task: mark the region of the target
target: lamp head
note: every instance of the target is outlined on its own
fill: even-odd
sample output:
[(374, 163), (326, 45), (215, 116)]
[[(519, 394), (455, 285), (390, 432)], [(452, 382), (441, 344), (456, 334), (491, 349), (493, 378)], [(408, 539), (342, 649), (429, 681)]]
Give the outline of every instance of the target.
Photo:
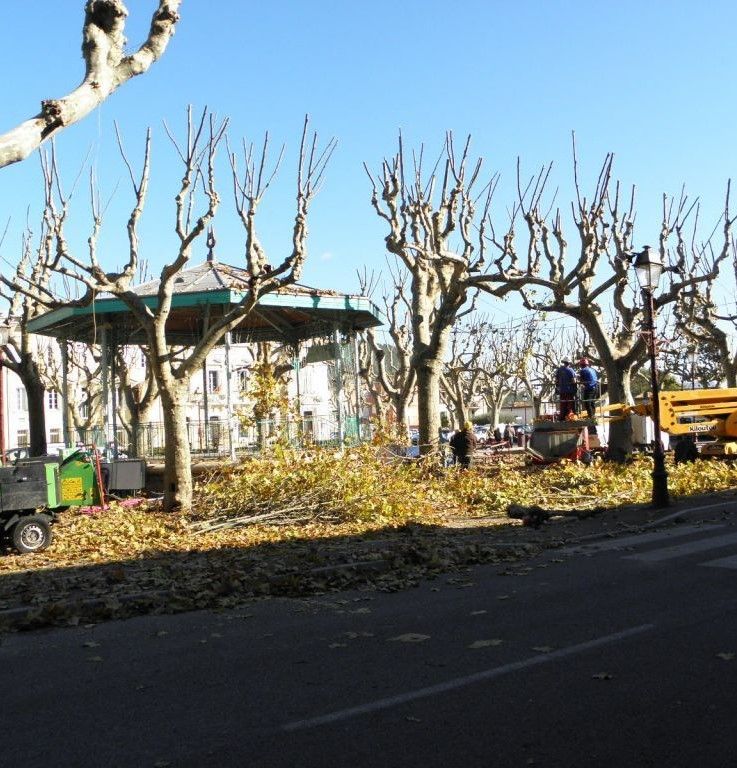
[(664, 266), (659, 253), (649, 246), (646, 245), (641, 252), (634, 254), (634, 266), (638, 282), (641, 288), (652, 293), (657, 289), (660, 278), (664, 270)]

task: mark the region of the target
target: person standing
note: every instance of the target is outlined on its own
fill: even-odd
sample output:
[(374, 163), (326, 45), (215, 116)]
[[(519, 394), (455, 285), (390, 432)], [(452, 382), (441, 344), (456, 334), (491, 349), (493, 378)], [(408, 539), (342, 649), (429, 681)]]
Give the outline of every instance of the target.
[(456, 463), (464, 470), (471, 467), (473, 460), (473, 455), (477, 445), (477, 442), (471, 421), (466, 421), (461, 429), (455, 432), (450, 441), (450, 446), (456, 459)]
[(598, 394), (598, 376), (595, 370), (591, 367), (587, 358), (581, 358), (579, 362), (579, 368), (578, 379), (581, 385), (582, 402), (590, 419), (595, 418), (595, 404)]
[(572, 367), (569, 360), (563, 359), (560, 366), (556, 369), (555, 378), (555, 390), (559, 400), (559, 420), (564, 421), (568, 419), (571, 414), (575, 412), (575, 399), (577, 387), (576, 373)]

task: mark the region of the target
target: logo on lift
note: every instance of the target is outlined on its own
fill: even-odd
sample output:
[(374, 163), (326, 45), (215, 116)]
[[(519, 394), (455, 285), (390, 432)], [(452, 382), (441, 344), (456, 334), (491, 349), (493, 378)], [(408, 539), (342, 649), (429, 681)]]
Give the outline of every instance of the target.
[(704, 423), (702, 424), (693, 424), (689, 425), (688, 430), (690, 432), (707, 432), (712, 429), (712, 425), (708, 423)]

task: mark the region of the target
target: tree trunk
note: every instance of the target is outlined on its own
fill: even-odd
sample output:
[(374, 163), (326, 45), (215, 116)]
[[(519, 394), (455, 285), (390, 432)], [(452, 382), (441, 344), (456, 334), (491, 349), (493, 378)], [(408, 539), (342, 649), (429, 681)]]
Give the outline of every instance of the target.
[(462, 429), (467, 419), (467, 414), (464, 403), (458, 400), (454, 409), (457, 422), (459, 429)]
[(486, 401), (489, 409), (491, 427), (493, 429), (497, 428), (499, 424), (499, 420), (500, 410), (497, 402), (494, 398)]
[(439, 406), (440, 400), (440, 386), (441, 362), (432, 360), (423, 360), (416, 369), (417, 385), (420, 453), (424, 455), (430, 452), (439, 446), (440, 414)]
[[(626, 418), (621, 420), (610, 422), (607, 456), (610, 461), (623, 462), (631, 456), (633, 448), (633, 436), (631, 420)], [(632, 404), (632, 400), (629, 369), (625, 370), (615, 365), (607, 367), (608, 394), (610, 404), (623, 403)]]
[(31, 355), (23, 352), (16, 371), (26, 391), (28, 408), (29, 424), (29, 451), (31, 456), (42, 456), (46, 454), (47, 450), (45, 412), (45, 387), (38, 369)]
[(409, 434), (409, 427), (407, 415), (407, 405), (403, 398), (395, 398), (394, 405), (397, 431), (405, 438), (408, 438)]
[(191, 471), (191, 459), (189, 439), (186, 420), (186, 388), (176, 387), (172, 391), (160, 385), (160, 396), (162, 401), (165, 433), (166, 437), (164, 479), (164, 492), (163, 507), (164, 511), (187, 511), (191, 510), (193, 485)]
[(142, 409), (134, 408), (129, 411), (129, 417), (128, 432), (130, 440), (128, 448), (128, 453), (131, 458), (135, 458), (147, 455), (147, 442), (146, 438), (145, 425), (149, 423), (152, 407)]
[(29, 450), (31, 456), (44, 456), (47, 452), (45, 413), (45, 388), (39, 378), (31, 381), (23, 380), (27, 395), (29, 414), (29, 435), (30, 441)]

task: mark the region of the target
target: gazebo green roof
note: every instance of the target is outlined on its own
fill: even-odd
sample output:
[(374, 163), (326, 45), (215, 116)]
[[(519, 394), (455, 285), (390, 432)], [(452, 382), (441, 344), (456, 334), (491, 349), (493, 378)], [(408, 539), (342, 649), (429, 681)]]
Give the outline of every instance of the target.
[[(292, 343), (316, 337), (325, 336), (337, 330), (346, 334), (383, 324), (381, 313), (369, 298), (295, 284), (281, 291), (263, 296), (254, 308), (232, 332), (232, 342), (280, 341)], [(249, 273), (240, 268), (209, 260), (201, 264), (180, 272), (176, 277), (171, 310), (166, 327), (167, 337), (173, 345), (191, 346), (197, 342), (207, 322), (212, 323), (240, 302), (248, 289)], [(114, 343), (121, 345), (142, 345), (147, 343), (139, 324), (127, 305), (120, 299), (109, 294), (101, 294), (86, 307), (69, 306), (55, 309), (37, 317), (28, 324), (32, 333), (91, 344), (99, 340), (99, 329), (104, 326), (114, 330)], [(151, 309), (157, 307), (159, 280), (153, 280), (132, 288)]]

